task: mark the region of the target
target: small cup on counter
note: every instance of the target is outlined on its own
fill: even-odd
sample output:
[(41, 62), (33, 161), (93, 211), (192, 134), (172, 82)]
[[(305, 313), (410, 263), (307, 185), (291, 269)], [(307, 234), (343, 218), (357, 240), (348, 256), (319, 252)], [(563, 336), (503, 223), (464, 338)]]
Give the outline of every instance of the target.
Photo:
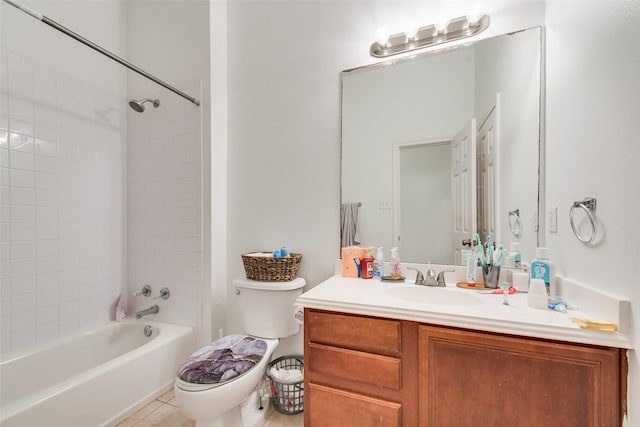
[(545, 282), (540, 279), (531, 279), (529, 286), (528, 297), (528, 303), (529, 307), (540, 309), (548, 309), (548, 297)]

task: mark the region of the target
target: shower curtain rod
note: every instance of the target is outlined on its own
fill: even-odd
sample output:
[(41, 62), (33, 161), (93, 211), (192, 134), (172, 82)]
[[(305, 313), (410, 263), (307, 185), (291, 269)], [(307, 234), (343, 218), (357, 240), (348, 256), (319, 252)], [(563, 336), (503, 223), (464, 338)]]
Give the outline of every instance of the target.
[(188, 95), (141, 69), (85, 38), (72, 31), (53, 20), (13, 0), (3, 0), (7, 3), (63, 33), (91, 48), (150, 80), (181, 96), (196, 105), (200, 105), (200, 101)]

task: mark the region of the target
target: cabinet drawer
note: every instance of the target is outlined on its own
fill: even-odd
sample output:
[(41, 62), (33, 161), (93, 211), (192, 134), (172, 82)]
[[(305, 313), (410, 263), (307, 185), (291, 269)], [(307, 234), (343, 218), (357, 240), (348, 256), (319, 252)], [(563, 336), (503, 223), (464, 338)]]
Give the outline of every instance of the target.
[(401, 427), (401, 404), (347, 392), (311, 383), (308, 392), (309, 399), (308, 404), (311, 409), (309, 418), (311, 427), (339, 426), (344, 427), (355, 427), (368, 426), (383, 427)]
[(401, 390), (401, 360), (391, 357), (332, 347), (310, 343), (309, 352), (306, 356), (308, 361), (307, 366), (311, 374), (319, 374), (336, 377), (348, 380), (357, 381), (377, 387), (382, 387), (394, 390)]
[(401, 322), (396, 320), (362, 317), (353, 315), (321, 312), (310, 310), (307, 319), (309, 330), (309, 342), (319, 343), (392, 356), (400, 356), (401, 350)]

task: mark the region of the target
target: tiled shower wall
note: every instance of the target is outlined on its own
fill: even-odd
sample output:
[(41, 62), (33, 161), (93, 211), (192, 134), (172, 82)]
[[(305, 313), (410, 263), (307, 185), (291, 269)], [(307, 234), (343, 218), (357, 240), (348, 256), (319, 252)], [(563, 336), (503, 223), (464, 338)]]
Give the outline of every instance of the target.
[[(156, 318), (163, 321), (196, 327), (200, 326), (203, 291), (202, 282), (203, 273), (202, 178), (202, 108), (166, 90), (146, 87), (130, 89), (131, 97), (160, 99), (160, 106), (156, 108), (148, 101), (144, 113), (128, 112), (127, 216), (128, 220), (128, 312), (133, 313), (157, 303), (160, 310)], [(167, 287), (172, 294), (168, 300), (132, 296), (133, 291), (146, 284), (150, 285), (155, 295), (159, 294), (161, 288)], [(200, 83), (179, 85), (181, 91), (202, 100)]]
[(125, 287), (126, 225), (125, 209), (126, 175), (125, 104), (121, 98), (8, 50), (1, 51), (0, 145), (1, 211), (0, 249), (1, 261), (0, 351), (4, 352), (51, 339), (110, 320), (113, 301)]

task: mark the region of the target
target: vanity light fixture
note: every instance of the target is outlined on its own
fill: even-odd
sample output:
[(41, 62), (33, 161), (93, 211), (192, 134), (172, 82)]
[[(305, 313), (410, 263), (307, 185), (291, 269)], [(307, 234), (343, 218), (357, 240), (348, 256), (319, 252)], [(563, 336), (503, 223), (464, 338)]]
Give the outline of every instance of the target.
[(418, 28), (415, 33), (411, 30), (389, 36), (387, 29), (382, 29), (378, 31), (377, 40), (370, 46), (370, 55), (374, 57), (382, 58), (432, 46), (448, 42), (467, 38), (478, 34), (488, 28), (490, 21), (489, 15), (483, 14), (482, 15), (466, 16), (456, 18), (449, 21), (442, 21), (432, 25)]

